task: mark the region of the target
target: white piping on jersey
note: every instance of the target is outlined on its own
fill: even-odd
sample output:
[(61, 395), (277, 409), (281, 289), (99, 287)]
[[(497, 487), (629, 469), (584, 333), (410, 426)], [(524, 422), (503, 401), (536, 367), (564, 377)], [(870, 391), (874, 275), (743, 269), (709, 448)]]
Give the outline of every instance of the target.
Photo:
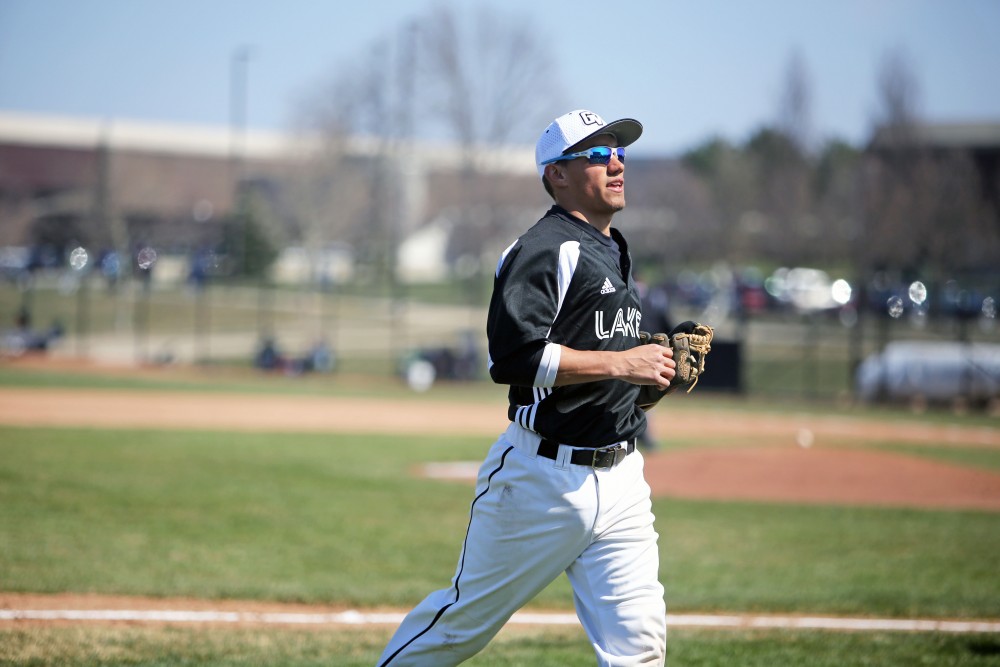
[(534, 420), (537, 409), (538, 403), (531, 404), (533, 405), (521, 406), (516, 409), (516, 422), (522, 427), (533, 431)]
[[(575, 273), (579, 259), (580, 253), (580, 245), (579, 241), (567, 241), (561, 244), (560, 248), (557, 277), (558, 291), (558, 298), (556, 311), (553, 317), (553, 325), (558, 316), (569, 288), (570, 283)], [(548, 333), (551, 334), (551, 325)]]
[(539, 387), (532, 388), (533, 396), (536, 400), (536, 402), (540, 402), (553, 393), (553, 391), (551, 388)]
[[(495, 269), (495, 277), (499, 277), (500, 271), (508, 255), (518, 242), (519, 236), (502, 252)], [(491, 357), (488, 352), (487, 357), (487, 371), (489, 372), (494, 364)]]
[(498, 277), (501, 269), (506, 258), (511, 251), (517, 243), (519, 239), (519, 237), (505, 249), (502, 253), (498, 261), (495, 271), (495, 277)]
[[(559, 257), (557, 267), (557, 305), (553, 320), (553, 325), (561, 309), (579, 261), (580, 251), (580, 243), (576, 241), (566, 241), (560, 245)], [(534, 387), (550, 387), (554, 386), (561, 356), (561, 348), (558, 344), (548, 343), (545, 347), (534, 381)], [(517, 243), (518, 238), (502, 252), (494, 274), (498, 277), (506, 258)], [(491, 369), (493, 364), (492, 358), (487, 354), (487, 370)], [(546, 336), (551, 335), (551, 324)]]
[[(557, 269), (557, 286), (558, 294), (556, 311), (553, 316), (553, 322), (545, 337), (551, 336), (551, 329), (560, 312), (573, 277), (577, 267), (580, 255), (580, 241), (565, 241), (560, 245)], [(534, 387), (554, 387), (561, 357), (561, 346), (551, 342), (546, 344), (534, 381)]]
[[(545, 346), (536, 374), (532, 390), (535, 401), (532, 405), (519, 406), (515, 413), (515, 421), (521, 426), (534, 432), (534, 423), (539, 403), (552, 393), (561, 358), (561, 345), (550, 342)], [(557, 287), (558, 293), (556, 310), (553, 316), (553, 325), (560, 312), (579, 261), (581, 244), (577, 241), (566, 241), (560, 245), (559, 257), (557, 267)], [(506, 258), (517, 243), (516, 239), (502, 254), (496, 268), (496, 276), (498, 276)], [(492, 368), (493, 363), (488, 354), (488, 368)], [(551, 335), (551, 324), (546, 336)]]
[(520, 405), (515, 410), (513, 421), (524, 428), (535, 432), (534, 425), (538, 407), (540, 403), (553, 393), (553, 389), (541, 387), (532, 387), (532, 393), (533, 403), (526, 405)]
[(534, 387), (543, 387), (545, 388), (554, 386), (561, 356), (561, 345), (554, 343), (547, 343), (543, 351), (543, 354), (538, 367), (534, 381)]
[(537, 413), (538, 405), (547, 397), (553, 393), (552, 388), (537, 387), (533, 387), (532, 392), (535, 402), (529, 405), (520, 406), (516, 409), (515, 416), (515, 421), (521, 426), (529, 430), (534, 431), (535, 418)]

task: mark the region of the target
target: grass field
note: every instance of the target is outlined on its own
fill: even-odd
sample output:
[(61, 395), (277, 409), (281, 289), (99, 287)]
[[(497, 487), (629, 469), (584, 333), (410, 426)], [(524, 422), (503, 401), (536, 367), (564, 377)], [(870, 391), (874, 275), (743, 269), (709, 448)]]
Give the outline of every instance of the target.
[[(388, 638), (391, 630), (309, 631), (286, 629), (193, 629), (174, 627), (54, 627), (50, 628), (0, 628), (0, 665), (43, 665), (70, 664), (82, 667), (133, 665), (145, 667), (278, 665), (285, 667), (372, 667)], [(668, 639), (668, 664), (672, 667), (864, 667), (894, 665), (913, 667), (989, 667), (1000, 662), (1000, 641), (991, 636), (959, 636), (939, 634), (837, 633), (712, 631), (683, 629), (672, 631)], [(581, 630), (565, 630), (518, 634), (505, 631), (481, 653), (466, 663), (471, 667), (563, 667), (594, 664), (593, 655)]]
[[(363, 606), (414, 604), (428, 591), (448, 584), (463, 533), (472, 489), (467, 484), (419, 479), (410, 470), (420, 462), (476, 459), (490, 443), (467, 438), (413, 438), (405, 441), (392, 437), (2, 428), (2, 567), (0, 590), (23, 592), (92, 591), (108, 593), (344, 603)], [(674, 610), (800, 611), (901, 616), (1000, 617), (1000, 573), (994, 558), (1000, 551), (1000, 515), (991, 513), (778, 505), (657, 499), (655, 503), (669, 603)], [(538, 605), (570, 609), (572, 597), (564, 579), (540, 596)], [(359, 462), (344, 459), (344, 452), (373, 452)]]
[[(67, 592), (342, 604), (361, 608), (408, 607), (451, 578), (473, 491), (469, 484), (422, 479), (412, 472), (424, 462), (478, 460), (490, 443), (489, 438), (426, 436), (407, 438), (336, 433), (321, 434), (0, 427), (0, 592), (52, 593)], [(668, 606), (671, 612), (759, 612), (943, 618), (1000, 618), (1000, 513), (698, 501), (658, 497), (654, 502)], [(0, 665), (372, 665), (392, 628), (314, 630), (101, 625), (70, 626), (0, 623)], [(1000, 636), (955, 636), (936, 633), (857, 633), (672, 629), (669, 665), (684, 665), (1000, 665)], [(326, 384), (218, 377), (209, 381), (49, 374), (7, 368), (0, 371), (0, 385), (155, 388), (322, 394), (334, 399), (343, 390)], [(472, 665), (592, 665), (593, 655), (579, 628), (506, 630)], [(999, 468), (997, 451), (899, 442), (890, 447), (993, 471)], [(405, 400), (502, 402), (502, 393), (488, 386), (439, 390)], [(533, 609), (571, 610), (571, 592), (564, 577), (553, 584), (531, 605)], [(890, 415), (893, 419), (940, 421), (948, 416)], [(397, 390), (372, 384), (366, 391), (391, 393)], [(671, 447), (699, 446), (682, 440)], [(996, 424), (978, 416), (973, 423)]]

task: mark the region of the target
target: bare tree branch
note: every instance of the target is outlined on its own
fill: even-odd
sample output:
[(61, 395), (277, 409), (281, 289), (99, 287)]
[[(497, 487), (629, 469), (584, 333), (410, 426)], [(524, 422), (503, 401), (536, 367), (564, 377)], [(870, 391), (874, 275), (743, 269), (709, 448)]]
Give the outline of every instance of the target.
[(554, 58), (547, 45), (537, 37), (530, 22), (521, 17), (499, 14), (486, 7), (478, 7), (474, 14), (460, 14), (448, 5), (438, 5), (426, 16), (416, 20), (423, 58), (421, 72), (426, 84), (424, 103), (429, 119), (441, 115), (449, 125), (444, 130), (466, 147), (481, 143), (504, 143), (514, 138), (531, 136), (551, 120), (551, 104), (560, 102), (562, 96), (557, 78)]

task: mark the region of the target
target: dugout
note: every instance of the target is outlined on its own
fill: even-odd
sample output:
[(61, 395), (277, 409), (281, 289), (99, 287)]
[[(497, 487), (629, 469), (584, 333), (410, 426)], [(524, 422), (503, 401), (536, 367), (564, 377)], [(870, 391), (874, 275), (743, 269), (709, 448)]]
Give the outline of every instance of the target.
[(696, 390), (705, 390), (720, 391), (743, 394), (745, 389), (743, 377), (743, 358), (742, 344), (738, 341), (716, 341), (711, 342), (711, 351), (707, 357), (705, 374), (699, 379)]

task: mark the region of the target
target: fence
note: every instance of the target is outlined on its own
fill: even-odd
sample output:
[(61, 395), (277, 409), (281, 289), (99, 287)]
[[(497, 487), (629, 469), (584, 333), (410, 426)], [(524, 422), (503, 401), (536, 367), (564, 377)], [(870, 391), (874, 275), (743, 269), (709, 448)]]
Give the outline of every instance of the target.
[[(321, 341), (332, 351), (342, 372), (397, 374), (401, 360), (421, 349), (473, 349), (479, 351), (481, 376), (485, 378), (485, 289), (467, 290), (460, 285), (430, 293), (409, 289), (391, 294), (383, 287), (278, 288), (269, 286), (211, 283), (200, 289), (185, 285), (152, 285), (136, 281), (109, 287), (96, 276), (80, 281), (59, 273), (38, 276), (30, 283), (9, 281), (0, 284), (0, 310), (6, 355), (18, 354), (32, 345), (14, 340), (19, 333), (32, 332), (38, 342), (47, 336), (47, 354), (121, 363), (154, 364), (177, 363), (251, 365), (267, 339), (285, 359), (303, 359)], [(1000, 343), (1000, 329), (994, 319), (961, 320), (909, 316), (897, 319), (868, 312), (858, 321), (846, 321), (835, 312), (807, 315), (785, 312), (764, 314), (750, 319), (716, 321), (717, 341), (702, 388), (754, 396), (794, 397), (822, 401), (851, 399), (855, 394), (855, 372), (862, 361), (895, 340)], [(676, 320), (703, 318), (703, 312), (674, 312)]]

